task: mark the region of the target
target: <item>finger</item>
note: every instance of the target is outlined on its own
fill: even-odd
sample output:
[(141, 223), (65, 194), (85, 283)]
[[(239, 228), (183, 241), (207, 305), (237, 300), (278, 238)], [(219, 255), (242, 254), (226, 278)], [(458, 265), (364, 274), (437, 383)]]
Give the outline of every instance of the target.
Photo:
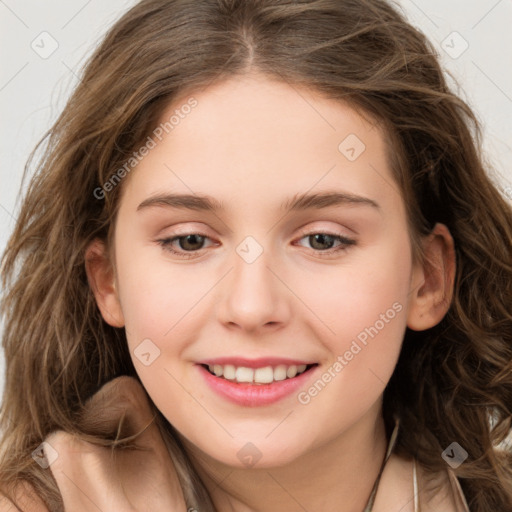
[(109, 450), (81, 440), (73, 435), (60, 430), (47, 436), (44, 445), (45, 454), (51, 448), (53, 460), (49, 467), (56, 481), (64, 503), (66, 511), (81, 512), (102, 510), (106, 511), (115, 510), (121, 512), (131, 510), (124, 494), (119, 487), (114, 461)]
[(165, 512), (170, 510), (181, 511), (186, 507), (184, 496), (175, 467), (155, 424), (153, 429), (144, 432), (145, 440), (148, 450), (112, 450), (80, 440), (77, 436), (61, 431), (53, 432), (45, 440), (44, 449), (52, 451), (52, 462), (50, 468), (61, 494), (66, 511), (81, 512), (97, 510), (122, 512), (135, 510), (140, 511)]
[(156, 410), (150, 402), (146, 392), (137, 379), (126, 376), (121, 376), (107, 383), (87, 401), (81, 412), (79, 421), (82, 430), (88, 434), (109, 439), (115, 439), (131, 437), (143, 431), (153, 420), (156, 415)]
[[(150, 401), (145, 390), (138, 380), (127, 375), (110, 381), (97, 392), (88, 403), (84, 412), (86, 421), (90, 421), (99, 415), (105, 418), (119, 418), (122, 411), (126, 424), (123, 435), (139, 434), (134, 444), (139, 450), (116, 450), (115, 454), (117, 471), (120, 479), (123, 483), (123, 490), (132, 504), (150, 506), (147, 510), (185, 510), (185, 501), (175, 466), (156, 420), (157, 410)], [(173, 505), (170, 509), (165, 506)]]

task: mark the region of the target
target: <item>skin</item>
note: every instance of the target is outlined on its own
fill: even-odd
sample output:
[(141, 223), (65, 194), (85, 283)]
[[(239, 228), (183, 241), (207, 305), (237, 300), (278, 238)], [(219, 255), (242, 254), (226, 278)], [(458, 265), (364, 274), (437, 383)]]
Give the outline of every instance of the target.
[[(360, 512), (366, 502), (383, 459), (387, 444), (382, 417), (382, 393), (396, 365), (406, 327), (419, 331), (436, 325), (446, 313), (452, 293), (455, 264), (452, 236), (440, 223), (423, 242), (430, 264), (413, 264), (404, 203), (388, 166), (386, 136), (379, 126), (343, 103), (325, 99), (311, 91), (253, 74), (219, 83), (194, 95), (199, 105), (156, 145), (123, 182), (123, 192), (115, 228), (113, 261), (109, 261), (102, 243), (94, 240), (87, 252), (87, 272), (101, 313), (108, 324), (125, 328), (130, 352), (142, 384), (156, 406), (177, 429), (189, 455), (210, 492), (218, 510), (239, 512), (312, 510)], [(252, 358), (270, 356), (291, 357), (319, 363), (315, 375), (302, 389), (306, 391), (346, 351), (359, 333), (379, 320), (396, 303), (402, 308), (307, 405), (299, 403), (295, 393), (271, 405), (249, 408), (233, 404), (215, 394), (202, 380), (195, 365), (200, 359), (236, 355)], [(374, 510), (412, 510), (411, 464), (393, 455), (386, 467)], [(299, 211), (280, 210), (281, 203), (297, 194), (341, 191), (369, 198), (380, 205), (347, 204)], [(212, 212), (179, 209), (161, 205), (137, 209), (147, 198), (168, 193), (207, 195), (223, 203), (224, 209)], [(208, 237), (189, 259), (173, 254), (157, 240), (196, 233)], [(341, 244), (335, 240), (322, 251), (308, 235), (317, 233), (339, 234), (356, 242), (328, 256), (324, 255)], [(146, 367), (134, 355), (135, 348), (147, 338), (159, 348), (160, 356)], [(337, 147), (351, 133), (365, 144), (365, 150), (352, 162)], [(235, 250), (248, 235), (254, 238), (264, 252), (249, 264)], [(262, 458), (252, 467), (247, 467), (236, 453), (249, 442), (256, 446)], [(186, 255), (186, 240), (173, 242), (172, 248)], [(165, 121), (181, 103), (175, 101), (161, 117)], [(448, 511), (452, 501), (442, 501)]]

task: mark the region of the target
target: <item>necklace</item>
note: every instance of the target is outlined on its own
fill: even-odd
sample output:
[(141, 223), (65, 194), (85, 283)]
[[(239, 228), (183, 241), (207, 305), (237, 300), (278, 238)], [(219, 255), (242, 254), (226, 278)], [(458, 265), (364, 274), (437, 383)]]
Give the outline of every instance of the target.
[(364, 512), (370, 512), (372, 511), (380, 480), (385, 466), (392, 452), (397, 438), (400, 419), (395, 417), (395, 426), (390, 438), (386, 454), (381, 466), (379, 473), (376, 479), (371, 493), (368, 501), (365, 508), (364, 507)]

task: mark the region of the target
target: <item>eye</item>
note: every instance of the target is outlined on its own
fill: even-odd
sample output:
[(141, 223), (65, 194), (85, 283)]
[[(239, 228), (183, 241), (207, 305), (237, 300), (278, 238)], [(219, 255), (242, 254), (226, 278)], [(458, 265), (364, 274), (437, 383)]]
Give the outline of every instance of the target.
[[(343, 251), (347, 250), (349, 246), (356, 244), (356, 241), (341, 234), (326, 233), (320, 232), (310, 233), (304, 234), (300, 240), (307, 239), (312, 248), (315, 252), (324, 253), (327, 256)], [(336, 241), (340, 245), (335, 246)], [(322, 258), (324, 254), (319, 254)]]
[[(199, 233), (190, 233), (156, 240), (166, 251), (183, 258), (192, 258), (196, 256), (198, 251), (204, 249), (204, 242), (211, 239), (207, 236)], [(349, 246), (356, 244), (356, 241), (341, 234), (325, 233), (321, 232), (305, 233), (299, 240), (307, 239), (311, 245), (312, 250), (317, 253), (322, 257), (327, 257), (332, 255), (341, 251), (347, 250)], [(340, 245), (335, 246), (336, 242)]]
[[(191, 233), (158, 240), (157, 241), (165, 250), (171, 252), (171, 253), (184, 258), (190, 258), (194, 257), (196, 252), (203, 249), (204, 241), (210, 238), (199, 233)], [(176, 241), (178, 246), (180, 250), (176, 250)]]

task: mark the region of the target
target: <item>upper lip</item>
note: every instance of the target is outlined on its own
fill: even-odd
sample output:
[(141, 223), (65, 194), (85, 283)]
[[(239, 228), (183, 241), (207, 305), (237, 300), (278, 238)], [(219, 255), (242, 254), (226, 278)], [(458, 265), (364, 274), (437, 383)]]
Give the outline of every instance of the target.
[(220, 358), (205, 359), (198, 362), (198, 364), (207, 365), (231, 365), (238, 367), (258, 368), (262, 367), (283, 365), (288, 366), (297, 365), (295, 366), (316, 364), (310, 361), (286, 358), (278, 357), (268, 357), (252, 359), (241, 357), (218, 357)]

